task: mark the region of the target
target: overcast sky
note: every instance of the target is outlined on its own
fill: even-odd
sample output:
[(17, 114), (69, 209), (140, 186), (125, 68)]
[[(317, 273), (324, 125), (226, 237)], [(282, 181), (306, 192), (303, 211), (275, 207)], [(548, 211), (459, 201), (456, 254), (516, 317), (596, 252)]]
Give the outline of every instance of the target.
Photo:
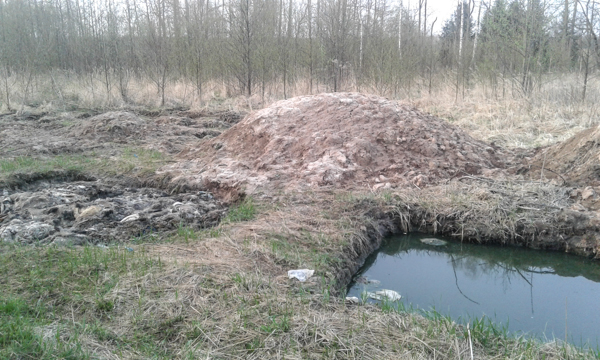
[[(434, 33), (441, 33), (441, 30), (444, 24), (451, 16), (457, 5), (458, 4), (456, 0), (428, 0), (427, 2), (428, 22), (430, 25), (432, 21), (434, 21), (436, 17), (438, 18), (434, 28)], [(410, 5), (414, 10), (418, 5), (418, 0), (403, 0), (404, 6), (407, 6), (410, 1)]]

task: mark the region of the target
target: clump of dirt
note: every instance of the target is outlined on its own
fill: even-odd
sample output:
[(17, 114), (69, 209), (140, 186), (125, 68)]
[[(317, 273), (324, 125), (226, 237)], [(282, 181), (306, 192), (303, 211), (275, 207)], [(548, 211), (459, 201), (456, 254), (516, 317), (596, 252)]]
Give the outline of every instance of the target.
[(69, 134), (73, 137), (95, 137), (104, 142), (108, 141), (113, 142), (126, 142), (130, 139), (140, 139), (145, 137), (146, 133), (150, 131), (155, 127), (153, 123), (144, 120), (134, 114), (129, 112), (120, 111), (118, 112), (108, 112), (90, 118), (75, 126)]
[(247, 191), (269, 184), (269, 188), (301, 188), (306, 185), (319, 187), (323, 186), (387, 188), (410, 185), (422, 187), (461, 175), (487, 173), (491, 170), (505, 167), (507, 155), (500, 149), (476, 140), (460, 129), (439, 118), (420, 112), (414, 108), (378, 97), (356, 93), (335, 93), (298, 97), (278, 102), (266, 108), (251, 114), (220, 136), (195, 147), (191, 147), (181, 153), (182, 161), (165, 170), (175, 173), (180, 180), (200, 182), (212, 188), (234, 188), (244, 184)]
[(48, 181), (37, 182), (16, 191), (4, 189), (0, 197), (0, 241), (28, 243), (80, 244), (89, 243), (123, 242), (135, 237), (173, 231), (182, 226), (193, 228), (204, 228), (216, 225), (225, 213), (225, 207), (209, 193), (203, 191), (170, 195), (161, 190), (152, 188), (135, 188), (98, 181), (77, 181), (65, 183)]
[(556, 179), (557, 182), (572, 186), (590, 186), (595, 187), (600, 186), (600, 126), (596, 126), (582, 131), (565, 141), (540, 150), (529, 163), (526, 168), (521, 168), (521, 173), (526, 173), (533, 179)]
[(199, 111), (183, 111), (178, 114), (181, 116), (187, 116), (193, 119), (203, 117), (203, 118), (210, 117), (217, 117), (220, 121), (231, 124), (234, 124), (240, 121), (243, 117), (243, 113), (237, 111), (229, 110), (225, 111), (221, 110), (204, 109)]

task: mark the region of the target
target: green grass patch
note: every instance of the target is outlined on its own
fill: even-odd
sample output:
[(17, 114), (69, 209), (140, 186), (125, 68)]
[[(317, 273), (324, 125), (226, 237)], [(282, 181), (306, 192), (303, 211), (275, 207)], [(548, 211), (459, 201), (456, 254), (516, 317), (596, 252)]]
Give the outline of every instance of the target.
[(105, 297), (123, 276), (139, 276), (162, 266), (159, 261), (148, 256), (140, 249), (134, 252), (113, 247), (106, 249), (91, 246), (82, 248), (27, 248), (3, 243), (0, 247), (0, 271), (3, 275), (0, 281), (0, 294), (22, 299), (28, 303), (40, 303), (45, 304), (60, 312), (65, 307), (77, 305), (84, 309), (97, 310), (103, 312), (111, 311), (114, 307), (111, 299)]
[(199, 234), (194, 228), (187, 225), (181, 223), (178, 228), (177, 230), (176, 237), (177, 238), (187, 244), (190, 241), (197, 240), (200, 236)]
[(147, 176), (151, 175), (159, 168), (168, 162), (168, 158), (163, 154), (158, 151), (132, 147), (126, 147), (116, 156), (108, 158), (104, 157), (99, 161), (98, 166), (95, 170), (96, 173), (101, 173), (112, 176), (126, 175)]
[(243, 201), (236, 205), (230, 208), (228, 213), (223, 221), (231, 223), (234, 222), (248, 221), (254, 219), (256, 215), (257, 211), (254, 201), (251, 197), (246, 197)]
[(93, 167), (98, 164), (98, 160), (92, 156), (76, 155), (66, 155), (64, 156), (58, 156), (50, 158), (38, 158), (26, 156), (22, 156), (9, 159), (0, 159), (0, 179), (15, 173), (42, 173), (57, 170), (69, 170), (82, 171)]
[[(31, 308), (23, 299), (0, 297), (0, 359), (86, 359), (90, 356), (83, 350), (76, 335), (64, 340), (60, 336), (60, 329), (47, 326), (51, 323), (44, 316), (47, 311), (39, 306)], [(51, 334), (44, 337), (44, 329)]]
[(141, 247), (131, 251), (114, 247), (102, 248), (92, 246), (80, 248), (26, 247), (9, 244), (0, 244), (0, 299), (0, 359), (85, 359), (90, 357), (79, 340), (81, 334), (91, 335), (100, 341), (115, 343), (137, 352), (148, 355), (157, 353), (156, 345), (165, 338), (138, 331), (130, 336), (120, 337), (102, 326), (114, 316), (122, 316), (122, 302), (111, 291), (128, 279), (137, 278), (160, 272), (163, 268), (161, 260), (150, 257)]
[[(321, 239), (325, 236), (321, 234), (314, 237), (311, 236), (298, 239), (289, 240), (286, 236), (273, 234), (270, 240), (270, 252), (281, 262), (286, 262), (289, 266), (302, 267), (309, 267), (318, 271), (327, 269), (338, 266), (341, 260), (331, 252), (325, 250), (327, 247), (326, 242)], [(304, 232), (304, 236), (311, 235)]]

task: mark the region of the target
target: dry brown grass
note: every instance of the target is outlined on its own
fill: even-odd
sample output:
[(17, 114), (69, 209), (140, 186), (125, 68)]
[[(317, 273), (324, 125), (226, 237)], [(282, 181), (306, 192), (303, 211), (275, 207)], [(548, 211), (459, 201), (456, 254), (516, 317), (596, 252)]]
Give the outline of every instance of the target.
[(579, 84), (575, 76), (565, 76), (561, 78), (549, 80), (544, 87), (529, 98), (508, 96), (504, 98), (496, 98), (481, 85), (477, 85), (467, 93), (466, 97), (457, 99), (451, 87), (438, 90), (432, 97), (426, 96), (409, 100), (417, 107), (447, 120), (464, 129), (476, 138), (502, 146), (515, 147), (536, 147), (549, 145), (562, 141), (587, 128), (597, 125), (600, 121), (597, 105), (600, 97), (598, 80), (594, 80), (589, 89), (595, 89), (589, 93), (587, 101), (583, 102), (573, 97), (572, 89)]
[[(532, 147), (549, 145), (563, 140), (584, 129), (599, 123), (600, 80), (594, 78), (589, 81), (586, 102), (581, 101), (582, 79), (576, 74), (549, 74), (530, 97), (526, 97), (512, 89), (519, 88), (507, 79), (507, 90), (503, 93), (499, 85), (495, 90), (483, 82), (474, 82), (471, 87), (457, 97), (454, 86), (442, 76), (435, 79), (435, 86), (430, 97), (424, 83), (417, 82), (410, 94), (404, 91), (395, 95), (379, 91), (376, 87), (349, 85), (344, 91), (366, 91), (382, 96), (398, 96), (400, 101), (412, 103), (422, 110), (446, 119), (466, 130), (478, 139), (512, 147)], [(18, 110), (26, 110), (31, 106), (49, 110), (67, 110), (78, 107), (91, 108), (115, 108), (131, 106), (159, 107), (160, 97), (155, 84), (148, 80), (140, 79), (131, 79), (128, 84), (128, 95), (132, 104), (124, 103), (119, 93), (116, 79), (110, 79), (108, 94), (104, 77), (100, 73), (82, 76), (66, 73), (54, 72), (53, 76), (35, 78), (35, 84), (28, 85), (25, 77), (13, 77), (9, 82), (13, 84), (11, 92), (12, 107)], [(187, 107), (196, 110), (214, 106), (224, 109), (257, 110), (284, 98), (282, 83), (278, 82), (267, 84), (265, 95), (258, 91), (250, 98), (236, 94), (231, 84), (217, 81), (209, 81), (204, 84), (202, 94), (198, 95), (195, 85), (185, 79), (168, 82), (166, 92), (166, 107)], [(288, 88), (288, 98), (309, 93), (308, 79), (300, 79), (295, 86)], [(313, 93), (330, 91), (327, 86), (313, 82)]]
[[(442, 221), (439, 215), (453, 216), (468, 227), (489, 216), (502, 202), (501, 196), (489, 192), (490, 186), (457, 183), (419, 194), (409, 191), (385, 193), (313, 192), (313, 193), (281, 193), (273, 196), (255, 196), (256, 218), (245, 222), (225, 222), (217, 228), (205, 230), (192, 239), (132, 246), (134, 251), (97, 249), (18, 249), (15, 257), (9, 248), (0, 248), (0, 255), (16, 264), (1, 263), (12, 275), (0, 282), (0, 288), (33, 300), (53, 303), (54, 321), (37, 329), (49, 334), (48, 340), (77, 341), (84, 351), (100, 359), (136, 359), (153, 357), (178, 359), (470, 359), (471, 339), (475, 359), (570, 359), (570, 358), (593, 358), (593, 355), (556, 341), (544, 343), (524, 338), (513, 338), (489, 324), (472, 330), (470, 337), (466, 328), (436, 314), (429, 316), (394, 310), (390, 305), (348, 305), (341, 296), (348, 280), (339, 274), (357, 264), (376, 245), (382, 234), (380, 225), (394, 223), (400, 228), (403, 221)], [(56, 266), (65, 269), (57, 286), (68, 291), (58, 294), (37, 293), (38, 285), (19, 282), (33, 271), (31, 261), (35, 251), (73, 252), (65, 258), (82, 262), (76, 267), (64, 265), (64, 261), (38, 271), (47, 278), (35, 280), (51, 288)], [(304, 284), (287, 278), (287, 269), (308, 267), (316, 270), (316, 275)], [(523, 198), (534, 189), (538, 199), (544, 187), (539, 185), (497, 184), (493, 188), (513, 186), (512, 193)], [(489, 221), (507, 224), (509, 216), (500, 214)], [(550, 194), (540, 202), (558, 201), (563, 197)], [(109, 309), (99, 310), (99, 299), (113, 305)], [(49, 266), (47, 259), (32, 262), (35, 266)], [(20, 259), (31, 256), (30, 265)], [(101, 276), (90, 283), (88, 277)], [(17, 264), (25, 263), (24, 269), (19, 270)], [(112, 272), (120, 269), (120, 277)]]
[[(535, 182), (503, 181), (480, 178), (466, 178), (461, 181), (418, 192), (411, 190), (375, 193), (355, 193), (332, 191), (254, 195), (259, 214), (251, 221), (222, 224), (219, 228), (206, 230), (190, 241), (133, 246), (133, 254), (159, 260), (162, 265), (140, 273), (131, 267), (102, 298), (114, 304), (112, 311), (99, 312), (92, 306), (98, 302), (98, 293), (113, 279), (109, 271), (91, 289), (76, 292), (74, 298), (56, 309), (57, 316), (53, 322), (37, 329), (49, 339), (72, 340), (75, 333), (81, 346), (95, 357), (110, 359), (169, 358), (240, 358), (425, 359), (470, 359), (469, 334), (465, 328), (445, 318), (395, 311), (388, 306), (349, 305), (339, 296), (363, 257), (375, 247), (385, 231), (409, 229), (436, 232), (475, 241), (487, 239), (507, 243), (524, 242), (537, 231), (536, 222), (552, 223), (559, 209), (571, 205), (565, 190), (554, 185)], [(451, 120), (477, 137), (510, 146), (531, 146), (548, 144), (596, 121), (595, 106), (552, 103), (550, 96), (539, 102), (508, 100), (489, 101), (481, 94), (456, 103), (449, 92), (445, 97), (412, 99), (418, 106)], [(475, 359), (556, 359), (591, 358), (595, 356), (556, 341), (545, 343), (498, 334), (491, 325), (471, 334)], [(233, 107), (257, 108), (264, 105), (260, 97), (227, 99), (227, 87), (222, 84), (210, 84), (203, 98), (196, 98), (191, 84), (175, 83), (169, 86), (168, 104), (204, 108), (211, 101)], [(68, 84), (69, 79), (56, 77), (63, 86), (60, 96), (51, 91), (52, 102), (41, 106), (53, 107), (73, 104), (89, 107), (122, 106), (115, 91), (111, 101), (102, 95), (100, 77), (92, 77), (87, 85)], [(131, 83), (131, 89), (140, 104), (157, 106), (156, 88), (147, 83)], [(287, 279), (286, 272), (289, 268), (314, 268), (317, 274), (306, 284)], [(0, 283), (6, 289), (23, 296), (22, 285), (14, 278)], [(41, 99), (48, 95), (49, 83), (40, 83), (31, 97)], [(78, 281), (88, 273), (75, 272), (64, 282)], [(269, 95), (264, 103), (275, 100), (279, 95)]]
[[(569, 189), (554, 184), (520, 180), (497, 180), (481, 177), (467, 176), (443, 186), (424, 189), (418, 192), (401, 192), (393, 195), (396, 200), (398, 214), (404, 217), (404, 227), (408, 230), (442, 234), (464, 241), (483, 243), (493, 243), (559, 250), (563, 250), (569, 247), (566, 241), (557, 240), (571, 236), (568, 223), (572, 220), (567, 210), (574, 204), (575, 200), (569, 197)], [(584, 227), (584, 218), (591, 218), (593, 213), (581, 213), (581, 223)]]
[[(360, 250), (368, 247), (369, 237), (364, 234), (374, 212), (393, 213), (399, 209), (399, 204), (419, 204), (430, 211), (464, 213), (497, 205), (497, 199), (478, 193), (480, 200), (474, 204), (470, 198), (457, 199), (459, 188), (450, 186), (444, 198), (430, 193), (421, 197), (410, 193), (363, 195), (344, 193), (283, 194), (277, 197), (258, 201), (259, 213), (255, 220), (242, 223), (230, 223), (192, 243), (147, 245), (135, 251), (146, 251), (153, 257), (160, 257), (165, 266), (163, 270), (125, 279), (109, 294), (117, 310), (109, 321), (104, 321), (105, 327), (117, 336), (139, 332), (153, 334), (166, 341), (157, 343), (161, 352), (176, 358), (237, 358), (252, 359), (275, 358), (298, 359), (336, 358), (345, 359), (470, 359), (469, 335), (465, 327), (439, 316), (427, 317), (412, 313), (394, 311), (390, 306), (350, 305), (336, 295), (345, 284), (335, 283), (337, 271), (360, 258)], [(490, 327), (472, 332), (474, 359), (514, 358), (541, 359), (562, 359), (592, 356), (558, 342), (543, 343), (523, 338), (509, 338)], [(117, 358), (135, 358), (144, 355), (134, 346), (116, 357), (117, 344), (109, 341), (100, 342), (90, 336), (85, 343), (97, 353)], [(316, 276), (304, 284), (286, 278), (287, 269), (302, 267), (316, 268)], [(469, 223), (468, 215), (460, 221)]]
[[(469, 358), (470, 346), (464, 328), (445, 319), (431, 320), (415, 314), (390, 312), (386, 313), (371, 305), (358, 306), (345, 304), (340, 300), (333, 298), (325, 299), (322, 293), (311, 294), (300, 285), (274, 286), (269, 277), (257, 272), (236, 277), (233, 273), (219, 267), (182, 269), (178, 266), (171, 266), (165, 273), (123, 284), (121, 290), (114, 294), (120, 302), (137, 303), (139, 298), (133, 289), (160, 289), (162, 296), (155, 300), (144, 300), (141, 309), (136, 310), (148, 322), (159, 319), (182, 319), (177, 325), (177, 335), (164, 345), (174, 357), (262, 359), (267, 358), (306, 359), (329, 358), (362, 359), (454, 359)], [(570, 352), (577, 354), (573, 349), (563, 348), (558, 344), (525, 344), (519, 341), (490, 339), (503, 348), (501, 353), (507, 358), (517, 358), (525, 354), (533, 358), (562, 359)], [(495, 351), (486, 348), (476, 340), (473, 351), (476, 359), (494, 358)], [(142, 324), (120, 320), (118, 327), (111, 329), (118, 334), (123, 334)], [(225, 286), (219, 289), (208, 288), (204, 285), (208, 279)], [(103, 353), (114, 354), (117, 349), (108, 347)], [(134, 352), (125, 355), (124, 357), (136, 357)]]

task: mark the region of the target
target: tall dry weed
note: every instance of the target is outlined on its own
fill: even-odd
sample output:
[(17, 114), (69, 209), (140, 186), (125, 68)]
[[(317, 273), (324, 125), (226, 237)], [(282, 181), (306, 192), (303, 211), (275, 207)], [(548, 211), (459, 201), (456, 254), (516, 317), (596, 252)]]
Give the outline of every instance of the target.
[[(579, 131), (598, 124), (600, 118), (598, 104), (600, 100), (600, 81), (594, 78), (589, 81), (585, 102), (582, 98), (582, 78), (576, 74), (550, 74), (545, 77), (532, 94), (525, 96), (519, 92), (516, 79), (491, 87), (487, 81), (473, 80), (470, 88), (457, 92), (451, 76), (437, 75), (430, 93), (426, 79), (392, 92), (372, 84), (358, 86), (356, 82), (346, 82), (344, 91), (363, 91), (411, 103), (417, 107), (449, 121), (467, 131), (478, 139), (510, 147), (532, 147), (549, 145), (564, 140)], [(125, 89), (126, 98), (123, 97), (119, 80), (116, 76), (107, 76), (100, 72), (81, 75), (70, 72), (54, 71), (50, 74), (37, 76), (14, 75), (7, 81), (12, 85), (9, 89), (11, 108), (20, 111), (37, 108), (48, 111), (67, 111), (78, 108), (127, 108), (133, 106), (160, 107), (161, 97), (156, 84), (148, 79), (130, 77), (126, 78)], [(249, 97), (240, 94), (235, 85), (225, 81), (211, 80), (202, 84), (201, 93), (194, 83), (186, 79), (170, 80), (165, 88), (165, 107), (187, 107), (195, 110), (213, 107), (250, 111), (262, 108), (284, 98), (308, 94), (332, 91), (327, 85), (319, 82), (306, 76), (295, 81), (294, 85), (286, 85), (285, 94), (282, 81), (273, 81), (267, 84), (258, 84), (255, 94)], [(7, 111), (6, 102), (1, 100), (0, 109)], [(5, 99), (5, 93), (0, 98)]]

